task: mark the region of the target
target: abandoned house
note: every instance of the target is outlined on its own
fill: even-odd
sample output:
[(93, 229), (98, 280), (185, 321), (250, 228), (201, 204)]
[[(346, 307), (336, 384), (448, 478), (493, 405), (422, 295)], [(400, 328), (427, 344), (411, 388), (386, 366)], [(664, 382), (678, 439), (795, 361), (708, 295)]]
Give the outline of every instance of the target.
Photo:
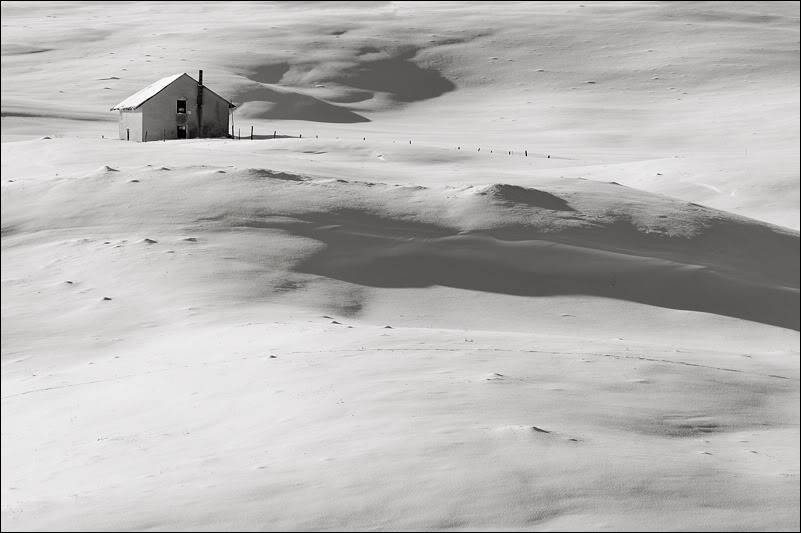
[(119, 129), (120, 139), (134, 141), (148, 141), (205, 137), (223, 137), (227, 135), (229, 124), (229, 115), (235, 106), (203, 85), (203, 71), (201, 70), (197, 81), (185, 73), (177, 74), (160, 79), (125, 99), (110, 110), (119, 112)]

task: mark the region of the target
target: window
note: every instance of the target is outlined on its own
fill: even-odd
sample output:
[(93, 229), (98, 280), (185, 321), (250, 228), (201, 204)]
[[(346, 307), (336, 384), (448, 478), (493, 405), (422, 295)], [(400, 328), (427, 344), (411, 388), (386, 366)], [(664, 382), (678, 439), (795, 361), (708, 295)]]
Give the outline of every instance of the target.
[(186, 100), (177, 100), (177, 113), (184, 114), (186, 113)]

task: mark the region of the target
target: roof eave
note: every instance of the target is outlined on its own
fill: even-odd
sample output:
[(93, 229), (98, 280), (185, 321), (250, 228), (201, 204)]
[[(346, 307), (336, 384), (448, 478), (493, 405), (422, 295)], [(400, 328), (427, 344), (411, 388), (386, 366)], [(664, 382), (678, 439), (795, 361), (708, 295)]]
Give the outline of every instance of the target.
[[(168, 86), (181, 77), (186, 76), (194, 82), (199, 83), (198, 81), (193, 78), (188, 74), (184, 72), (158, 91), (139, 103), (135, 106), (121, 107), (118, 105), (111, 108), (110, 111), (121, 110), (119, 111), (134, 110), (139, 108), (162, 91)], [(202, 87), (218, 98), (229, 104), (229, 110), (238, 107), (225, 98), (224, 98), (204, 85)]]

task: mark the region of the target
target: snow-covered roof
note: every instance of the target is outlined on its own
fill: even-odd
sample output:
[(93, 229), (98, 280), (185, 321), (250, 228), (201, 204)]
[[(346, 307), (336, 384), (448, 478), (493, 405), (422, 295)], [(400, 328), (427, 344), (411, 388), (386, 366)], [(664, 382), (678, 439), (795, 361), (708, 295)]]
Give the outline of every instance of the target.
[[(192, 77), (185, 73), (180, 73), (162, 78), (156, 81), (125, 99), (121, 102), (110, 109), (112, 110), (131, 110), (137, 108), (182, 76), (186, 76), (195, 81)], [(231, 108), (235, 106), (223, 98), (228, 103)], [(219, 97), (216, 93), (205, 87), (208, 90)]]
[(180, 73), (162, 78), (156, 81), (125, 99), (110, 109), (112, 110), (135, 109), (154, 96), (181, 76), (186, 75), (185, 73)]

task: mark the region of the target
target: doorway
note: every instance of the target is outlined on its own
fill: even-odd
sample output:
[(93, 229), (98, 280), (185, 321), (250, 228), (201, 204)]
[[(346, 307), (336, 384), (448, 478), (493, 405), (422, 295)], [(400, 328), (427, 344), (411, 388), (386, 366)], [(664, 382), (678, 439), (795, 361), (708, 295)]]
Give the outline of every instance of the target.
[(185, 124), (184, 126), (180, 125), (178, 126), (177, 127), (177, 138), (180, 139), (186, 139), (187, 137), (187, 132)]

